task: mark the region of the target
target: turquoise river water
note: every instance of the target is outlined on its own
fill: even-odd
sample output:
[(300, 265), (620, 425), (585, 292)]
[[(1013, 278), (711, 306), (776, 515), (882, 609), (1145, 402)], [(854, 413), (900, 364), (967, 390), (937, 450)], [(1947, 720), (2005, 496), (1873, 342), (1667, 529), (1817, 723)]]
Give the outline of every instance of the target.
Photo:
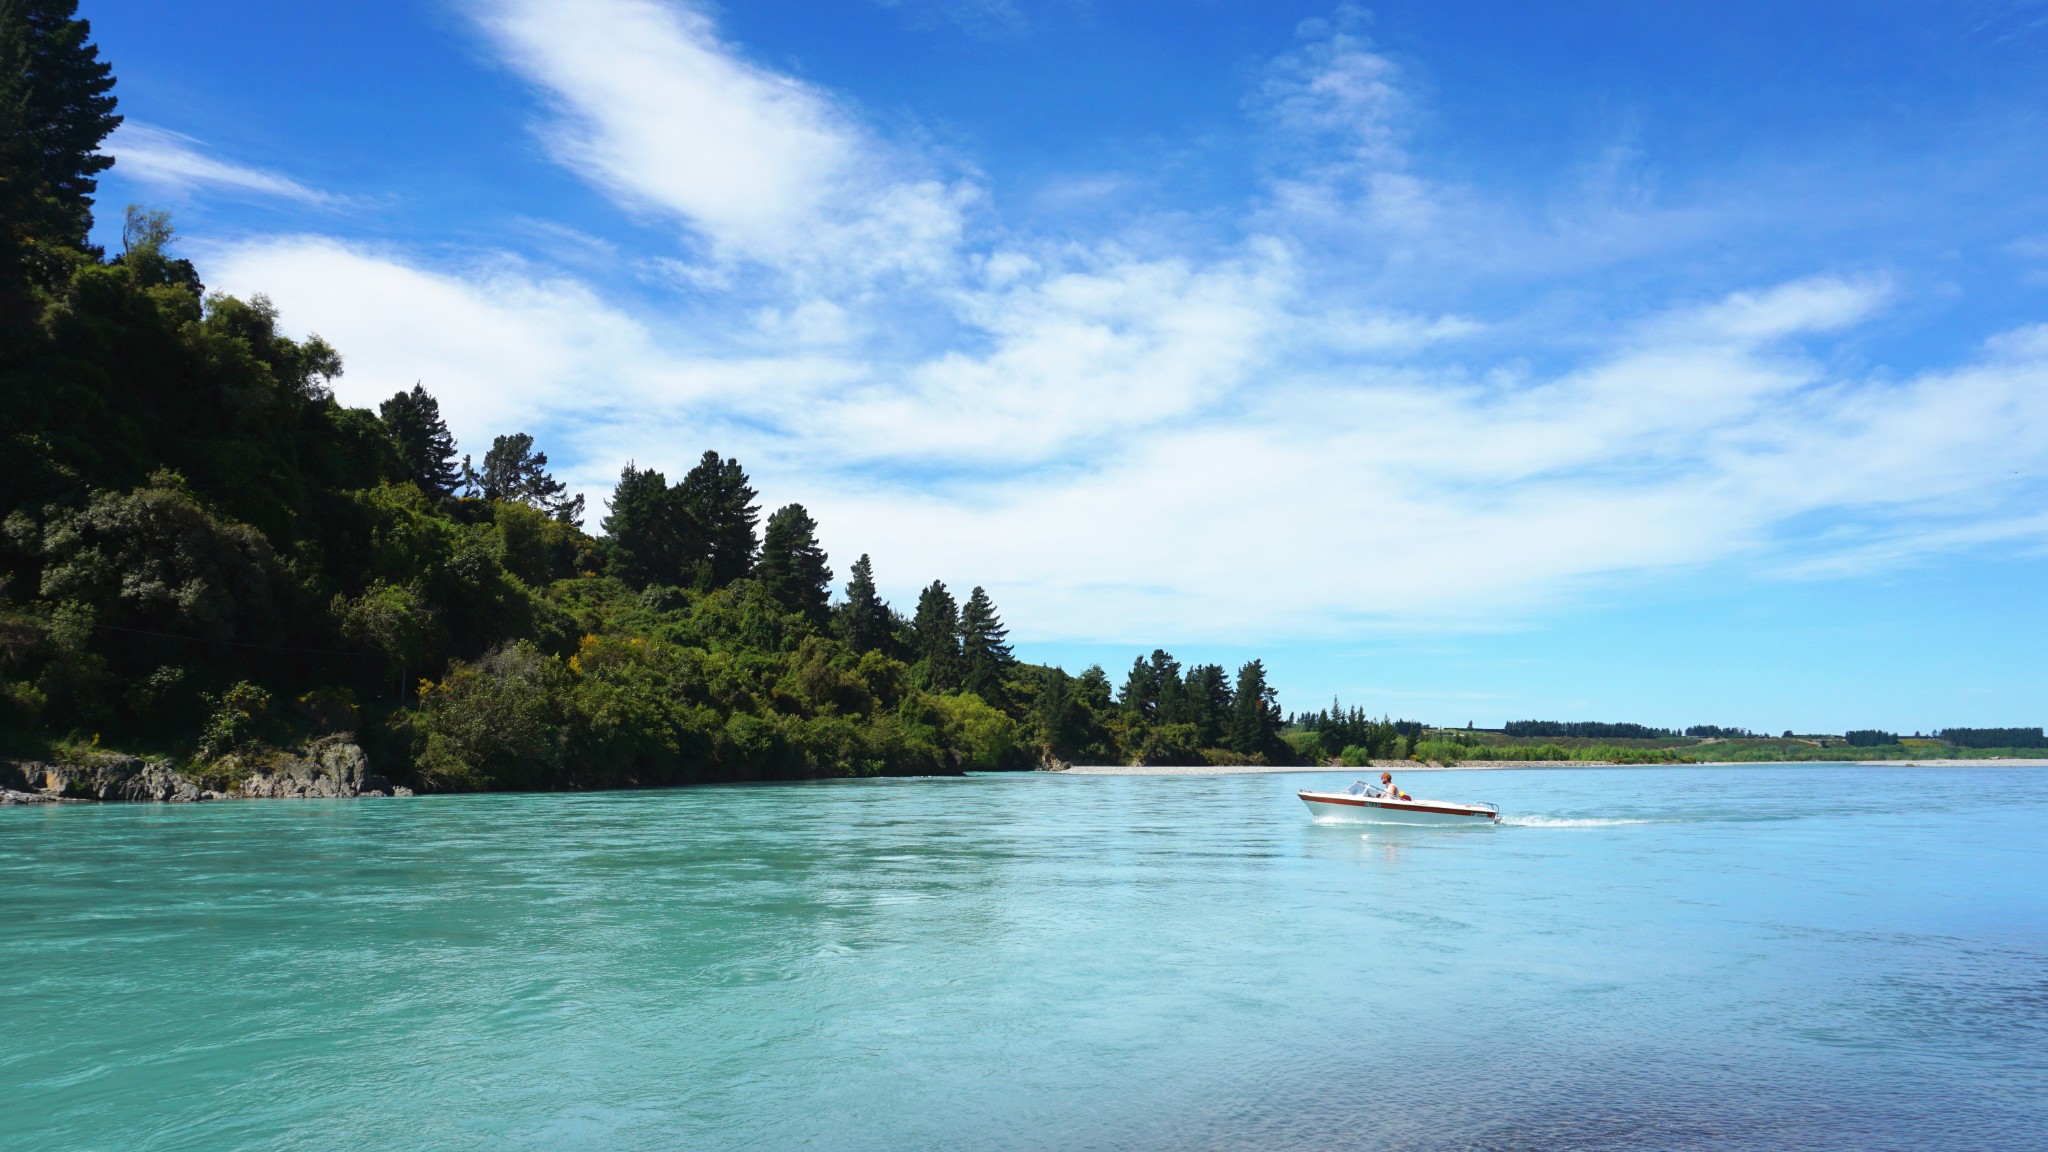
[(1761, 766), (1407, 774), (1416, 796), (1497, 801), (1512, 821), (1494, 829), (1373, 829), (1312, 825), (1293, 791), (1342, 776), (1083, 777), (1034, 774), (589, 794), (0, 810), (0, 1148), (41, 1150), (296, 1149), (2025, 1149), (2048, 1145), (2048, 769)]

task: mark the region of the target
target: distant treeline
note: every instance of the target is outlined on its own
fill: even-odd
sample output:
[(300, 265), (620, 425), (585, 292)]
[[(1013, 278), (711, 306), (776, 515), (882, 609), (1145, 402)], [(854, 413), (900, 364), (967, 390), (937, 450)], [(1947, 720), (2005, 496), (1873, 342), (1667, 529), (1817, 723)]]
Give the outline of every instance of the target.
[(2027, 728), (1951, 728), (1938, 731), (1935, 736), (1959, 747), (1976, 748), (2048, 748), (2048, 737), (2044, 737), (2044, 729), (2040, 727)]
[[(2048, 739), (2044, 739), (2044, 729), (2038, 728), (1952, 728), (1938, 731), (1934, 737), (1958, 747), (1986, 749), (1993, 748), (2001, 749), (2038, 748), (2048, 747)], [(1847, 731), (1842, 739), (1853, 747), (1874, 747), (1898, 744), (1902, 741), (1897, 733), (1883, 730), (1867, 729)]]
[(1502, 730), (1509, 736), (1520, 738), (1552, 738), (1561, 737), (1614, 739), (1648, 739), (1673, 738), (1678, 734), (1670, 729), (1653, 727), (1631, 723), (1573, 722), (1523, 720), (1509, 722)]
[(1720, 738), (1730, 739), (1743, 738), (1752, 739), (1761, 738), (1758, 734), (1746, 728), (1711, 725), (1695, 725), (1684, 729), (1684, 735), (1689, 737), (1715, 739)]

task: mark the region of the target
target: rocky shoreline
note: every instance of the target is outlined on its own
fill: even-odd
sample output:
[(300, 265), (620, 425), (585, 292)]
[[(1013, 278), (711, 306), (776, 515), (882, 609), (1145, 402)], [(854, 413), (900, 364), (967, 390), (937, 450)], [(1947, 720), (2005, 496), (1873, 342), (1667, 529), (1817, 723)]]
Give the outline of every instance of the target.
[(412, 789), (395, 785), (373, 771), (362, 749), (347, 737), (329, 737), (295, 749), (226, 757), (206, 767), (203, 780), (191, 778), (162, 760), (119, 753), (96, 753), (65, 761), (0, 760), (0, 804), (102, 802), (190, 803), (218, 800), (268, 798), (355, 798), (412, 796)]

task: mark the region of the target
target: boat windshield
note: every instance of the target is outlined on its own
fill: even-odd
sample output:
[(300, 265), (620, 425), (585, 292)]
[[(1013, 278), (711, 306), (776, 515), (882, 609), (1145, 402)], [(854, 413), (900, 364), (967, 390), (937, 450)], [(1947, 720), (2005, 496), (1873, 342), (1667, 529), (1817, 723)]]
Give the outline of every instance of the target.
[(1355, 781), (1346, 790), (1346, 794), (1373, 797), (1379, 797), (1383, 795), (1382, 789), (1378, 786), (1362, 780)]

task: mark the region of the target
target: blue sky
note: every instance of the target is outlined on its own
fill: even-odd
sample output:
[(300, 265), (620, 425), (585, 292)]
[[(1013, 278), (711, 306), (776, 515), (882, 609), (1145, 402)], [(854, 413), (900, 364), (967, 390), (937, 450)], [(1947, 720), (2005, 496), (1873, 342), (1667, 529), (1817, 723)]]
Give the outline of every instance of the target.
[(1289, 707), (1345, 700), (1438, 722), (1595, 718), (1814, 730), (2044, 722), (2048, 703), (2048, 3), (1578, 4), (853, 0), (706, 5), (658, 0), (393, 0), (329, 6), (85, 0), (128, 117), (101, 193), (105, 234), (125, 202), (170, 208), (212, 288), (272, 296), (293, 331), (323, 333), (348, 359), (337, 393), (361, 405), (423, 380), (470, 451), (501, 431), (530, 430), (596, 509), (627, 459), (679, 474), (707, 446), (740, 456), (769, 504), (805, 502), (840, 569), (865, 550), (899, 604), (930, 578), (990, 587), (1026, 657), (1119, 668), (1156, 644), (1192, 661), (1265, 655)]

